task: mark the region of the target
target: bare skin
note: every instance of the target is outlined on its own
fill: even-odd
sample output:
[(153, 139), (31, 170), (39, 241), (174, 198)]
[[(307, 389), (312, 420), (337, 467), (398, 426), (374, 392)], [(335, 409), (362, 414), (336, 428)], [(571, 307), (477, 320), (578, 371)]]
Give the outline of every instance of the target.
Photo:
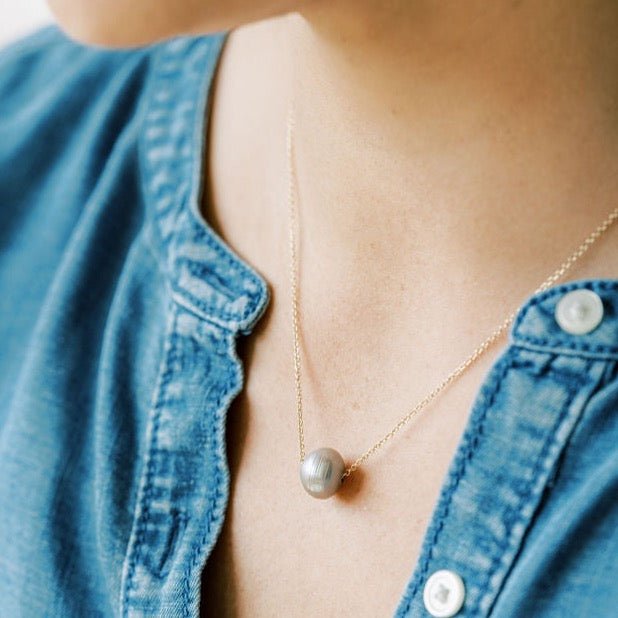
[[(216, 86), (207, 159), (208, 185), (203, 213), (216, 231), (266, 278), (272, 290), (272, 302), (250, 338), (238, 342), (246, 373), (245, 388), (228, 413), (228, 443), (232, 488), (224, 529), (204, 572), (202, 614), (210, 616), (391, 616), (415, 567), (426, 526), (480, 384), (507, 340), (502, 340), (349, 480), (343, 493), (325, 502), (309, 498), (299, 486), (289, 303), (284, 139), (287, 97), (294, 90), (297, 103), (297, 153), (302, 219), (301, 270), (301, 315), (303, 378), (307, 448), (334, 445), (348, 458), (362, 453), (458, 364), (551, 273), (616, 204), (618, 145), (618, 4), (611, 0), (572, 3), (500, 0), (336, 0), (305, 2), (290, 0), (140, 0), (97, 0), (80, 12), (81, 0), (52, 0), (51, 5), (64, 28), (77, 39), (104, 45), (139, 44), (175, 34), (203, 32), (248, 24), (232, 33), (223, 55)], [(613, 228), (570, 273), (568, 278), (615, 277), (618, 269), (618, 230)], [(297, 10), (302, 17), (270, 18), (286, 10)]]
[[(553, 18), (539, 5), (510, 7), (504, 2), (502, 13), (461, 14), (457, 29), (442, 15), (426, 15), (421, 29), (405, 24), (415, 45), (407, 49), (398, 43), (396, 23), (372, 33), (365, 54), (352, 26), (335, 37), (335, 17), (317, 12), (309, 22), (278, 18), (236, 30), (227, 43), (217, 80), (207, 165), (209, 174), (204, 216), (224, 239), (267, 278), (273, 295), (271, 305), (249, 339), (238, 344), (246, 369), (246, 387), (228, 413), (228, 448), (233, 488), (224, 528), (203, 575), (203, 616), (275, 616), (284, 608), (288, 616), (392, 616), (414, 569), (429, 519), (482, 380), (506, 345), (505, 337), (350, 479), (342, 494), (324, 502), (307, 497), (299, 483), (297, 468), (298, 448), (291, 353), (284, 139), (286, 104), (290, 83), (298, 90), (297, 152), (302, 213), (301, 326), (303, 342), (303, 387), (307, 448), (330, 444), (351, 458), (365, 450), (457, 365), (543, 281), (616, 204), (618, 178), (613, 170), (618, 148), (615, 98), (618, 51), (602, 19), (592, 25), (586, 13)], [(572, 270), (567, 278), (615, 277), (618, 270), (618, 229), (612, 229)], [(303, 50), (295, 81), (284, 79), (290, 27)], [(396, 82), (397, 66), (408, 78)]]

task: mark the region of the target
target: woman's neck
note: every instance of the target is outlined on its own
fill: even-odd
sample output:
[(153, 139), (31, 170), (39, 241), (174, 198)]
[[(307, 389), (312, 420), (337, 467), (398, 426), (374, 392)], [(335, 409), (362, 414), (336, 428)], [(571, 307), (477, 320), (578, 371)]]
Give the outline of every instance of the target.
[[(443, 267), (478, 263), (480, 271), (505, 243), (538, 255), (546, 247), (553, 263), (600, 220), (612, 205), (606, 199), (618, 189), (618, 179), (614, 171), (618, 148), (618, 5), (615, 1), (568, 3), (557, 0), (527, 2), (470, 0), (464, 2), (356, 0), (309, 3), (301, 12), (304, 18), (290, 22), (292, 80), (297, 112), (297, 162), (305, 231), (316, 241), (315, 251), (349, 252), (351, 261), (385, 259), (401, 260), (402, 250), (444, 261)], [(517, 255), (504, 255), (517, 268)]]
[[(306, 3), (299, 14), (258, 23), (240, 31), (231, 50), (220, 110), (224, 108), (215, 164), (219, 177), (229, 176), (227, 204), (239, 202), (238, 213), (222, 213), (237, 230), (250, 224), (252, 237), (265, 239), (249, 255), (272, 253), (268, 272), (285, 267), (286, 250), (285, 121), (289, 91), (294, 91), (296, 114), (296, 150), (301, 216), (301, 256), (306, 294), (341, 294), (341, 303), (353, 306), (364, 299), (369, 285), (377, 303), (398, 298), (404, 308), (412, 297), (459, 305), (473, 316), (494, 292), (490, 282), (499, 282), (501, 298), (519, 299), (534, 289), (616, 205), (618, 146), (618, 10), (617, 2), (507, 1), (326, 0)], [(254, 175), (240, 189), (235, 170), (249, 161), (260, 161)], [(504, 301), (499, 299), (488, 313), (504, 314)], [(609, 276), (618, 263), (607, 260), (610, 273), (591, 268), (596, 275)], [(617, 246), (610, 233), (597, 244)], [(264, 204), (245, 206), (264, 194)]]

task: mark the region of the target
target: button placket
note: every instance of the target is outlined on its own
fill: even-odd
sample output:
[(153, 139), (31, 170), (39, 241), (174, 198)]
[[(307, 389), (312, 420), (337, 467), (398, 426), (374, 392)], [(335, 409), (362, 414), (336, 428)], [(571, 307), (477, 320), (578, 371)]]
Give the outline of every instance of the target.
[[(618, 280), (585, 280), (567, 283), (534, 295), (521, 307), (510, 334), (510, 345), (492, 367), (476, 396), (468, 423), (444, 483), (423, 543), (421, 555), (395, 614), (397, 618), (419, 618), (432, 615), (424, 598), (430, 576), (439, 570), (447, 569), (460, 576), (465, 583), (465, 601), (454, 616), (489, 616), (513, 563), (521, 549), (524, 536), (569, 437), (590, 399), (599, 386), (609, 361), (618, 359)], [(563, 306), (573, 302), (574, 308), (567, 312), (582, 332), (588, 330), (590, 336), (573, 337), (558, 324), (555, 306), (571, 291), (588, 288), (593, 295), (572, 295)], [(435, 588), (433, 602), (448, 600), (448, 586)]]

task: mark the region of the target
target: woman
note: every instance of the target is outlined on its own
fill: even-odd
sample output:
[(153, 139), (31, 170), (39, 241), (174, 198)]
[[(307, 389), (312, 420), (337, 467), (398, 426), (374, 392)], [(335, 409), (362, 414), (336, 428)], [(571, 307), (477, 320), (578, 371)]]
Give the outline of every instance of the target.
[(614, 2), (455, 2), (367, 0), (150, 2), (53, 0), (58, 23), (4, 50), (0, 62), (0, 133), (2, 412), (0, 427), (0, 614), (10, 616), (433, 616), (562, 617), (611, 616), (618, 602), (613, 576), (617, 548), (618, 262), (615, 222), (618, 148), (618, 5)]

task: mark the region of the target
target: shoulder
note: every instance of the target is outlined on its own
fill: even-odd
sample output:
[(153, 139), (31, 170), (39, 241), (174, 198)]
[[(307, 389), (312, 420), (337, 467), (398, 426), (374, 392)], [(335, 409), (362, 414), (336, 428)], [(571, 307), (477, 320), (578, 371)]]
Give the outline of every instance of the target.
[[(193, 62), (197, 50), (206, 57), (215, 56), (222, 40), (219, 34), (165, 40), (145, 47), (112, 49), (82, 44), (71, 39), (57, 25), (50, 25), (0, 50), (0, 230), (27, 211), (32, 213), (43, 199), (47, 209), (80, 212), (97, 185), (101, 184), (104, 171), (115, 172), (117, 185), (120, 170), (134, 178), (136, 184), (144, 181), (152, 171), (144, 172), (140, 161), (148, 127), (160, 117), (166, 131), (183, 99), (196, 99), (195, 83), (199, 80), (192, 74), (201, 70), (202, 64)], [(160, 112), (163, 106), (166, 110), (165, 120)], [(174, 136), (164, 136), (169, 142)]]
[(0, 161), (4, 162), (36, 143), (36, 151), (46, 150), (56, 153), (74, 145), (67, 137), (79, 133), (84, 137), (97, 134), (96, 127), (118, 128), (133, 116), (144, 96), (144, 88), (157, 47), (125, 50), (110, 50), (85, 46), (70, 39), (55, 26), (48, 26), (21, 40), (0, 50)]
[[(70, 39), (57, 25), (51, 25), (0, 49), (0, 170), (21, 154), (30, 168), (45, 151), (47, 167), (58, 162), (63, 152), (86, 151), (89, 144), (102, 160), (129, 124), (137, 132), (148, 107), (156, 106), (166, 85), (164, 77), (169, 71), (170, 60), (174, 61), (177, 74), (189, 72), (196, 48), (207, 55), (215, 55), (222, 44), (219, 33), (192, 38), (171, 39), (144, 47), (113, 49), (85, 45)], [(176, 88), (168, 96), (171, 102), (185, 95)], [(180, 85), (181, 79), (177, 77), (174, 85)]]

